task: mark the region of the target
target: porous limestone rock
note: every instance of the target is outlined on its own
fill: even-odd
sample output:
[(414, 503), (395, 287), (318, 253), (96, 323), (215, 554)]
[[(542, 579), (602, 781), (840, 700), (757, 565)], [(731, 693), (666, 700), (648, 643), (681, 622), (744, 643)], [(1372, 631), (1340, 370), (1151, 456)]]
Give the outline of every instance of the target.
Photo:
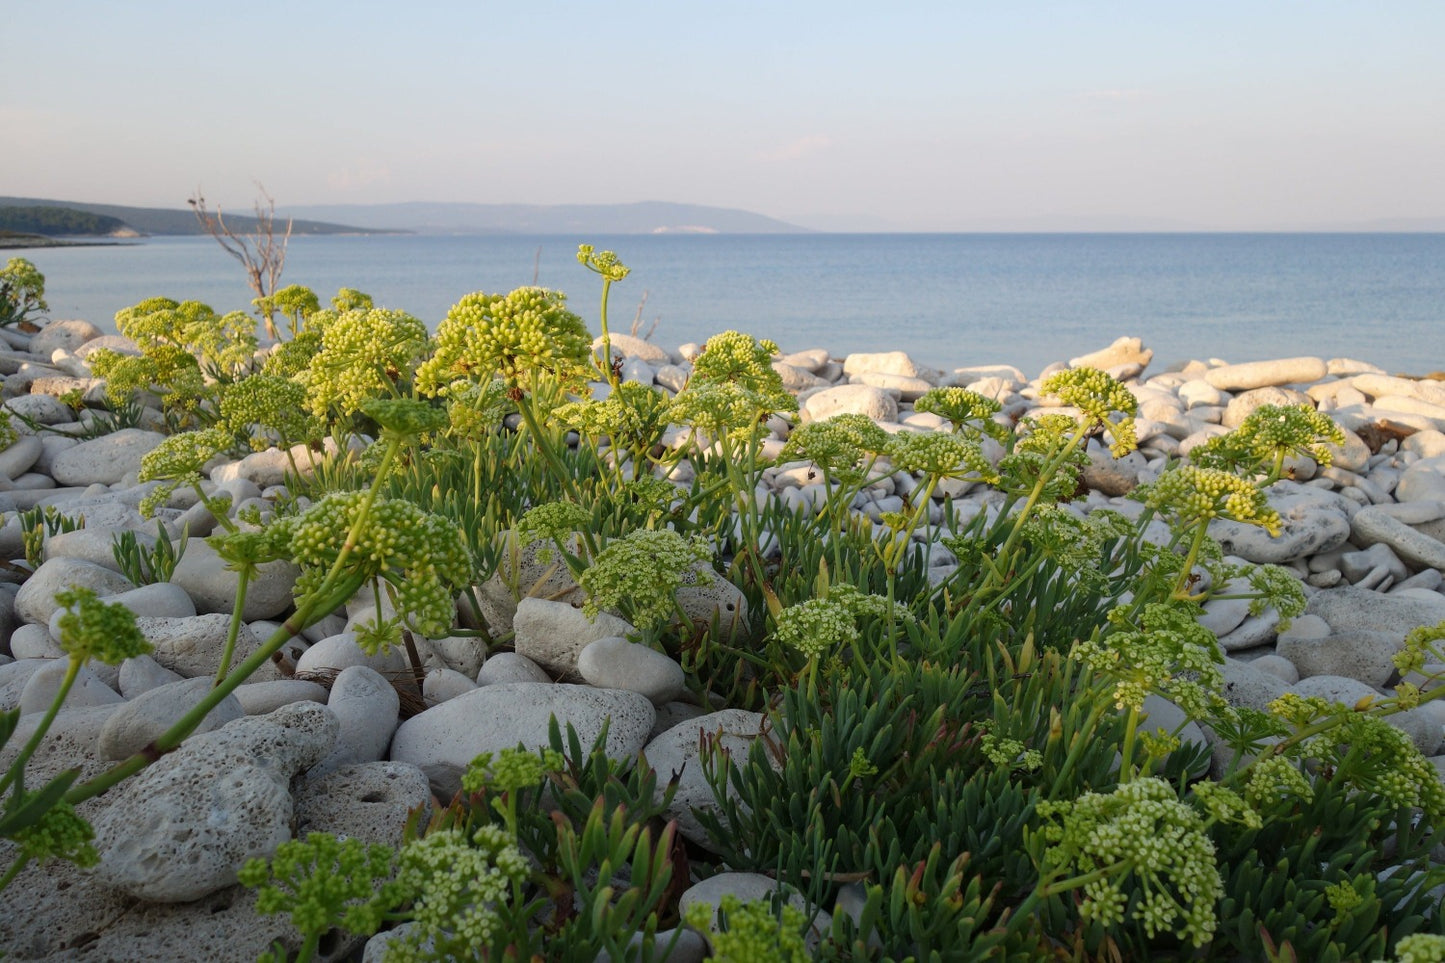
[(312, 702), (293, 703), (266, 716), (241, 718), (220, 729), (191, 738), (117, 789), (119, 796), (95, 821), (96, 847), (102, 858), (96, 872), (103, 880), (138, 898), (159, 902), (180, 902), (198, 899), (236, 882), (237, 871), (249, 858), (268, 857), (291, 836), (293, 802), (288, 788), (291, 779), (329, 753), (340, 726), (331, 711)]
[(598, 688), (624, 689), (642, 694), (655, 705), (675, 700), (685, 691), (685, 676), (680, 665), (664, 653), (620, 637), (605, 637), (593, 641), (582, 649), (578, 658), (577, 671), (588, 684)]
[(337, 740), (330, 753), (309, 772), (314, 776), (320, 776), (345, 766), (374, 762), (383, 758), (398, 721), (400, 699), (396, 690), (388, 680), (369, 666), (353, 665), (342, 670), (332, 683), (327, 705), (339, 721), (340, 729)]

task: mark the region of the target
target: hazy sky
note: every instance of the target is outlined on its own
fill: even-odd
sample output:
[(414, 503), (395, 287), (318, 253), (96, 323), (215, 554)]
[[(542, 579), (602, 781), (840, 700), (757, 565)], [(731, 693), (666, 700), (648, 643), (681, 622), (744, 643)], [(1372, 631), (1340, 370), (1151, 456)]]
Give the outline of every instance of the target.
[(676, 201), (744, 208), (812, 226), (933, 230), (1146, 226), (1251, 229), (1445, 215), (1445, 4), (1438, 0), (1171, 0), (1144, 2), (725, 2), (613, 3), (258, 0), (236, 3), (0, 0), (6, 48), (0, 67), (0, 194), (179, 208), (195, 187), (226, 207), (249, 207), (258, 180), (285, 204), (445, 200), (529, 203)]

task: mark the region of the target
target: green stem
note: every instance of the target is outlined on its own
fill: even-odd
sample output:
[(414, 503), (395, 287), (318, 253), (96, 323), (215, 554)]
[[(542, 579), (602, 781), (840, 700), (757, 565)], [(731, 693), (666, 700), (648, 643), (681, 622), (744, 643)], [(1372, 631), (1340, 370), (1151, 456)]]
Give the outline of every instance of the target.
[(24, 747), (12, 763), (0, 784), (0, 793), (4, 792), (13, 784), (18, 782), (23, 785), (23, 771), (28, 761), (37, 749), (57, 715), (61, 705), (75, 682), (82, 664), (80, 657), (72, 655), (69, 659), (65, 676), (45, 715)]
[(1120, 783), (1126, 783), (1132, 780), (1134, 773), (1134, 745), (1140, 717), (1139, 709), (1131, 706), (1127, 717), (1124, 737), (1121, 750)]
[(222, 683), (229, 671), (243, 617), (244, 606), (253, 569), (252, 565), (246, 564), (239, 569), (236, 596), (223, 654), (213, 685), (217, 686)]
[(1186, 600), (1191, 598), (1186, 589), (1194, 565), (1197, 560), (1207, 535), (1208, 519), (1201, 519), (1197, 524), (1190, 547), (1183, 563), (1171, 594), (1172, 598), (1178, 600)]
[(1073, 740), (1064, 762), (1056, 775), (1049, 798), (1056, 797), (1065, 781), (1069, 777), (1079, 758), (1092, 741), (1091, 735), (1096, 728), (1107, 710), (1112, 708), (1112, 704), (1107, 702), (1101, 697), (1086, 720), (1084, 726), (1073, 734)]
[(602, 289), (600, 311), (600, 322), (603, 354), (602, 363), (603, 371), (608, 382), (612, 389), (616, 390), (618, 386), (618, 377), (614, 370), (611, 355), (611, 343), (608, 319), (608, 306), (610, 287), (613, 281), (604, 275)]
[(580, 503), (580, 497), (573, 480), (536, 419), (528, 398), (518, 401), (517, 407), (538, 449), (564, 489), (570, 500)]
[(0, 880), (0, 892), (3, 892), (8, 886), (19, 874), (30, 861), (31, 857), (23, 854), (16, 857), (9, 868)]

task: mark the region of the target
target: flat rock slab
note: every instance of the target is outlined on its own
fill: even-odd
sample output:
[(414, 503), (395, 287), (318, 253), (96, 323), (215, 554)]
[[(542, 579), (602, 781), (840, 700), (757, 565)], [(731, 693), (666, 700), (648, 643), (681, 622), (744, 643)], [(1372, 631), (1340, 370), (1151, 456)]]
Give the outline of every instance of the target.
[(1369, 545), (1382, 544), (1388, 546), (1401, 559), (1412, 566), (1433, 568), (1445, 572), (1445, 543), (1413, 528), (1390, 513), (1379, 508), (1362, 508), (1351, 521), (1351, 530), (1357, 541)]
[(139, 471), (142, 458), (166, 439), (165, 434), (137, 429), (123, 429), (108, 435), (83, 442), (56, 455), (51, 465), (50, 473), (60, 485), (84, 486), (98, 483), (108, 485), (118, 483), (129, 473)]
[(1298, 357), (1229, 365), (1211, 369), (1204, 373), (1204, 380), (1213, 387), (1229, 391), (1246, 390), (1269, 386), (1314, 382), (1324, 378), (1328, 372), (1327, 364), (1323, 359), (1316, 357)]
[(541, 749), (549, 746), (549, 720), (554, 717), (564, 733), (570, 723), (584, 748), (590, 746), (609, 722), (605, 751), (614, 760), (629, 760), (644, 747), (657, 713), (646, 697), (634, 692), (577, 685), (523, 682), (483, 686), (411, 717), (397, 729), (391, 745), (391, 760), (412, 763), (425, 771), (438, 798), (448, 800), (459, 790), (461, 775), (478, 754), (513, 748)]

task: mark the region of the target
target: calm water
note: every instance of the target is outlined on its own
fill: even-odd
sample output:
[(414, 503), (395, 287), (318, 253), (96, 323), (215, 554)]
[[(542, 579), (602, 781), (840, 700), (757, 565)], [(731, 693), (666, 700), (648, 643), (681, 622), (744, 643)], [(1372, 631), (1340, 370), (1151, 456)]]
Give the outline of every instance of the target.
[[(459, 297), (474, 290), (508, 290), (534, 281), (569, 292), (573, 307), (597, 333), (598, 280), (574, 261), (578, 241), (616, 250), (634, 273), (614, 287), (610, 313), (612, 330), (627, 332), (645, 290), (644, 330), (660, 318), (653, 341), (671, 347), (731, 328), (776, 340), (785, 351), (822, 345), (838, 356), (852, 351), (901, 349), (936, 367), (1012, 362), (1032, 376), (1044, 365), (1105, 346), (1120, 335), (1140, 336), (1155, 352), (1156, 366), (1193, 357), (1244, 361), (1304, 354), (1365, 359), (1396, 372), (1445, 370), (1445, 234), (1358, 235), (777, 235), (773, 236), (459, 237), (425, 236), (301, 237), (292, 240), (283, 283), (305, 283), (326, 299), (342, 285), (372, 293), (379, 305), (403, 309), (435, 325)], [(82, 317), (108, 328), (116, 310), (153, 295), (202, 300), (221, 312), (251, 307), (242, 269), (209, 238), (160, 238), (133, 246), (24, 250), (45, 275), (52, 317)]]

